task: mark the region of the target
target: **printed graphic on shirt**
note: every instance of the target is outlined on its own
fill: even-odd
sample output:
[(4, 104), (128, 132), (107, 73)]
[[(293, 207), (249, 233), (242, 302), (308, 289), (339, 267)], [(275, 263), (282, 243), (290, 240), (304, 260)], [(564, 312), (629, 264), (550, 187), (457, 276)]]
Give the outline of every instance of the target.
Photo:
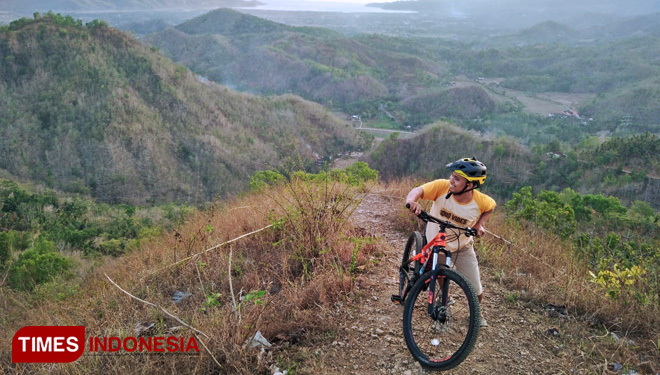
[(456, 215), (444, 209), (441, 209), (440, 214), (441, 217), (453, 222), (459, 225), (463, 225), (464, 226), (468, 224), (468, 219), (463, 218)]
[[(466, 203), (460, 203), (451, 195), (448, 200), (446, 196), (449, 191), (450, 184), (448, 180), (439, 179), (422, 185), (424, 193), (421, 198), (434, 201), (429, 213), (431, 215), (449, 221), (459, 226), (473, 226), (483, 213), (494, 209), (496, 205), (495, 201), (490, 197), (475, 190), (471, 201)], [(455, 238), (455, 241), (448, 241), (447, 248), (451, 251), (455, 251), (468, 245), (473, 242), (473, 238), (462, 234), (459, 236), (448, 236), (448, 238)], [(431, 240), (439, 232), (439, 227), (437, 224), (429, 223), (426, 229), (427, 240)]]

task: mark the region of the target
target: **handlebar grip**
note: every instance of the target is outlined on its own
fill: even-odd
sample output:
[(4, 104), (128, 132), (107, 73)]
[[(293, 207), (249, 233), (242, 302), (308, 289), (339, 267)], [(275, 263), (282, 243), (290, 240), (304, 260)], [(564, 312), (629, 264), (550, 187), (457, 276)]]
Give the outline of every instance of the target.
[(408, 209), (410, 208), (410, 203), (406, 203), (405, 207)]

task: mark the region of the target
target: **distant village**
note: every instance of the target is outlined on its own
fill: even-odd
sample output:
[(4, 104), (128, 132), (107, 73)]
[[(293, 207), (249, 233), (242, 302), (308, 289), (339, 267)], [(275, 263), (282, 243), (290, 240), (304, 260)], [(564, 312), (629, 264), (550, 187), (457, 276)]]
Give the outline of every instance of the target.
[(561, 113), (551, 113), (550, 112), (549, 117), (554, 118), (564, 118), (571, 119), (579, 121), (583, 125), (588, 125), (589, 122), (593, 121), (593, 118), (587, 118), (589, 119), (582, 118), (576, 110), (572, 108), (568, 108), (568, 109), (564, 111)]

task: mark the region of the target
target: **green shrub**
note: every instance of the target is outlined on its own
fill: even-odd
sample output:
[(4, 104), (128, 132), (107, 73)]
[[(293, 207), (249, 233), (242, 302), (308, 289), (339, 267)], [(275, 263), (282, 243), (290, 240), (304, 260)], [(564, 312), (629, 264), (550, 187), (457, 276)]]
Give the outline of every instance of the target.
[(8, 262), (11, 256), (11, 242), (10, 235), (6, 232), (0, 232), (0, 270), (4, 269)]
[(513, 198), (505, 204), (505, 209), (508, 217), (518, 220), (523, 219), (529, 222), (532, 222), (542, 228), (553, 232), (559, 235), (563, 238), (567, 238), (576, 232), (577, 227), (573, 208), (562, 202), (558, 193), (550, 191), (542, 191), (534, 198), (532, 195), (532, 190), (530, 186), (522, 187), (519, 192), (513, 194)]
[(59, 275), (67, 275), (73, 266), (73, 262), (69, 259), (57, 253), (53, 242), (41, 239), (36, 243), (34, 247), (22, 253), (10, 268), (8, 280), (8, 285), (12, 288), (18, 290), (32, 290), (35, 286), (49, 281)]

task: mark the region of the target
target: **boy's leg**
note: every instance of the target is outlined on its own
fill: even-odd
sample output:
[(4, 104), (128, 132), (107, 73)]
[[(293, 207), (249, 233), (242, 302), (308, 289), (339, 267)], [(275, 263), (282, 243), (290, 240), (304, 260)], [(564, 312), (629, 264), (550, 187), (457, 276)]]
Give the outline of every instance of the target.
[[(481, 305), (483, 297), (483, 288), (481, 282), (478, 262), (476, 256), (476, 254), (472, 245), (469, 246), (458, 251), (454, 257), (454, 264), (456, 269), (464, 275), (473, 286), (478, 296), (478, 300), (482, 308), (483, 309), (483, 305)], [(488, 325), (486, 320), (483, 316), (483, 310), (480, 319), (480, 326), (484, 327)]]

